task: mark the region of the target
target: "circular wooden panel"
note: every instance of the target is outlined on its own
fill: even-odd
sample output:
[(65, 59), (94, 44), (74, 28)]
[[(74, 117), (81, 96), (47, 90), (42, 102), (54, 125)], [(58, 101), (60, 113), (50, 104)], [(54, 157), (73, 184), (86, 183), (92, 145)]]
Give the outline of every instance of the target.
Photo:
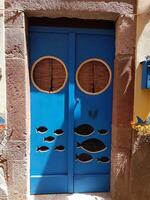
[(95, 95), (99, 94), (103, 92), (107, 89), (110, 84), (111, 80), (111, 72), (109, 67), (105, 62), (101, 60), (96, 58), (91, 58), (93, 59), (89, 59), (82, 63), (77, 70), (76, 75), (76, 80), (77, 84), (81, 91), (85, 92), (87, 94), (91, 95)]
[(56, 93), (63, 89), (66, 83), (67, 79), (67, 70), (65, 64), (59, 59), (55, 57), (49, 56), (45, 57), (43, 57), (37, 60), (33, 65), (31, 73), (31, 76), (33, 84), (37, 89), (43, 92), (52, 93)]

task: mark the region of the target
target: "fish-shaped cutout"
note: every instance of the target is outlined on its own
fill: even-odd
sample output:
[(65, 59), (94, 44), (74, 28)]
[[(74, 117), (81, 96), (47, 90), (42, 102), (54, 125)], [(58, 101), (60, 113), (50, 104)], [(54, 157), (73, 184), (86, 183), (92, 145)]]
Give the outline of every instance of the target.
[(56, 146), (55, 149), (57, 151), (64, 151), (64, 146), (62, 145), (58, 145), (60, 146)]
[(99, 132), (98, 133), (102, 134), (100, 135), (104, 135), (108, 134), (108, 131), (105, 129), (101, 129), (97, 131)]
[(55, 134), (59, 136), (64, 134), (64, 131), (62, 129), (58, 129), (54, 131)]
[(88, 124), (83, 124), (81, 125), (80, 125), (74, 129), (74, 132), (79, 135), (82, 136), (87, 136), (93, 133), (94, 129), (93, 127)]
[(105, 157), (97, 158), (98, 163), (99, 162), (104, 163), (109, 163), (110, 161), (110, 159), (109, 158), (104, 156)]
[(48, 130), (46, 127), (42, 126), (38, 128), (36, 128), (36, 131), (41, 134), (43, 134), (47, 132)]
[(37, 150), (37, 151), (41, 152), (45, 152), (49, 150), (50, 149), (46, 146), (40, 146), (42, 147), (38, 147)]
[(76, 155), (76, 160), (77, 160), (83, 163), (91, 162), (93, 159), (93, 158), (90, 154), (84, 153), (83, 153), (79, 155)]
[(44, 140), (46, 142), (52, 142), (56, 139), (52, 136), (47, 136), (49, 137), (45, 137)]
[(77, 143), (77, 147), (80, 148), (81, 148), (91, 153), (97, 153), (105, 150), (106, 148), (105, 144), (100, 140), (95, 138), (91, 138), (91, 139), (86, 140), (81, 143), (81, 145), (78, 141)]

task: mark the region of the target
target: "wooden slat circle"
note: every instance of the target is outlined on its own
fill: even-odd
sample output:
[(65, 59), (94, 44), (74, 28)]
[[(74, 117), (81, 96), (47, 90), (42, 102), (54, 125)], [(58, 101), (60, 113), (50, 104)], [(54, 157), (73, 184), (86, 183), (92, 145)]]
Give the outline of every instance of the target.
[(55, 57), (51, 56), (47, 56), (39, 59), (34, 63), (31, 72), (31, 76), (33, 84), (37, 89), (43, 92), (52, 93), (56, 93), (63, 89), (66, 83), (68, 76), (66, 67), (64, 63), (59, 59)]
[(111, 71), (108, 65), (102, 60), (96, 58), (92, 58), (87, 60), (82, 63), (81, 64), (77, 70), (76, 75), (76, 80), (77, 84), (81, 91), (85, 92), (87, 94), (91, 95), (95, 95), (99, 94), (103, 92), (109, 87), (111, 80)]

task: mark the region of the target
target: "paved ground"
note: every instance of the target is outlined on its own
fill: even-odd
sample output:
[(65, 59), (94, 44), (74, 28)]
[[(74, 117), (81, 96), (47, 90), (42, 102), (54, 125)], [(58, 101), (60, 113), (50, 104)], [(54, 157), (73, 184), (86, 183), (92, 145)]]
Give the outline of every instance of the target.
[(79, 194), (75, 193), (77, 194), (63, 194), (59, 195), (61, 194), (45, 195), (31, 195), (31, 196), (30, 200), (111, 200), (110, 195), (110, 193), (96, 193), (88, 194), (90, 193), (86, 194)]

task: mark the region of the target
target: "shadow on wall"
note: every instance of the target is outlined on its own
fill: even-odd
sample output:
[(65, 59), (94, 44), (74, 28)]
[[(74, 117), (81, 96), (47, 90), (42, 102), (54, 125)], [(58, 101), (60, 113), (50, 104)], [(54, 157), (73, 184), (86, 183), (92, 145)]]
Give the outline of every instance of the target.
[[(137, 62), (136, 70), (135, 89), (135, 96), (134, 105), (135, 115), (141, 116), (144, 119), (148, 117), (150, 106), (149, 100), (150, 96), (150, 92), (147, 90), (145, 90), (141, 89), (141, 85), (142, 67), (140, 63), (142, 61), (143, 61), (149, 52), (150, 46), (148, 42), (149, 39), (148, 32), (150, 29), (150, 7), (147, 6), (147, 8), (140, 11), (137, 17), (137, 32), (136, 37), (137, 45), (136, 43), (137, 53), (136, 52), (137, 56), (136, 60)], [(140, 0), (139, 2), (139, 6), (137, 7), (142, 7), (142, 5), (140, 5)], [(146, 3), (145, 1), (144, 4)], [(149, 26), (148, 24), (149, 22)]]
[(141, 89), (141, 84), (142, 70), (142, 66), (140, 63), (137, 67), (136, 71), (135, 88), (136, 93), (135, 94), (135, 100), (134, 104), (135, 110), (135, 115), (137, 115), (141, 117), (142, 119), (146, 119), (148, 117), (149, 113), (148, 104), (149, 106), (150, 91), (146, 89)]
[(137, 39), (136, 37), (137, 41), (138, 41), (144, 30), (146, 25), (147, 25), (150, 20), (150, 5), (148, 8), (144, 10), (140, 13), (138, 15), (137, 24), (138, 22), (137, 31)]

